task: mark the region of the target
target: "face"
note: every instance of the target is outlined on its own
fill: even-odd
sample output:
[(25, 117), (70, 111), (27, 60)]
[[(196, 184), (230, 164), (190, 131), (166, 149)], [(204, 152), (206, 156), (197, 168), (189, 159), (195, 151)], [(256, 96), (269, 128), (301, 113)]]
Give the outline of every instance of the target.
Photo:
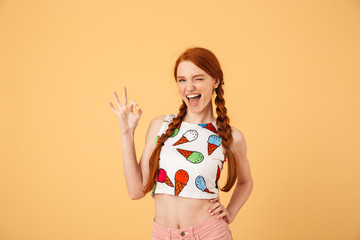
[(179, 92), (182, 98), (186, 104), (189, 110), (195, 113), (199, 113), (211, 106), (211, 104), (213, 89), (218, 87), (219, 81), (217, 81), (205, 72), (205, 71), (198, 67), (190, 61), (183, 61), (178, 65), (177, 72), (177, 84)]

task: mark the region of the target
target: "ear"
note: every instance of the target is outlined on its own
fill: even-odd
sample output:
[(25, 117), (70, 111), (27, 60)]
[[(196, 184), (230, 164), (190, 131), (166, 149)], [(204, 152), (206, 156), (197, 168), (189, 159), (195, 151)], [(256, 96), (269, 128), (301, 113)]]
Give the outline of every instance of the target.
[(214, 88), (214, 89), (218, 87), (219, 86), (220, 80), (219, 79), (215, 79)]

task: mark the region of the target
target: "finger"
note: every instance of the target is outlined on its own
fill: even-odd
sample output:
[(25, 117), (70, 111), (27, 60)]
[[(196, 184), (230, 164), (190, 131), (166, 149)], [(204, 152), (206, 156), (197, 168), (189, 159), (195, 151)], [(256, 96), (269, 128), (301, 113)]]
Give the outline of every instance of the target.
[(221, 202), (216, 202), (218, 203), (218, 206), (211, 212), (218, 213), (224, 211), (226, 211), (226, 208), (224, 207), (225, 206), (220, 203)]
[(123, 86), (123, 103), (126, 107), (127, 103), (127, 91), (125, 86)]
[(109, 103), (111, 108), (113, 112), (117, 114), (117, 112), (114, 107), (112, 103), (110, 101)]
[(214, 204), (210, 206), (209, 211), (210, 212), (211, 212), (218, 207), (219, 207), (220, 203), (219, 202), (215, 202)]
[(130, 112), (133, 112), (133, 107), (137, 108), (137, 104), (132, 100), (130, 100), (130, 104), (129, 102), (128, 106), (130, 110)]
[(138, 105), (134, 100), (130, 100), (130, 103), (134, 105), (134, 106), (138, 106)]
[(112, 110), (115, 110), (111, 102), (109, 102), (109, 104)]
[(115, 91), (113, 92), (115, 97), (115, 101), (118, 107), (120, 108), (120, 104), (121, 105), (118, 97)]
[(217, 218), (220, 218), (218, 219), (222, 218), (228, 223), (229, 223), (228, 219), (230, 216), (228, 211), (227, 210), (226, 208), (225, 211), (218, 215)]
[(219, 201), (220, 198), (218, 197), (216, 198), (210, 199), (210, 202), (214, 202)]
[(142, 112), (142, 110), (141, 109), (135, 101), (131, 100), (130, 102), (137, 110), (140, 115)]
[(129, 102), (128, 107), (131, 113), (133, 112), (133, 104), (130, 103)]
[(137, 108), (139, 116), (141, 116), (143, 112), (142, 109), (139, 108), (138, 110)]
[(213, 210), (211, 214), (211, 215), (215, 215), (215, 214), (224, 212), (224, 210), (223, 206), (219, 206), (219, 207)]
[(223, 218), (227, 221), (227, 217), (226, 219), (227, 213), (225, 211), (221, 213), (217, 216), (218, 219)]
[(221, 205), (220, 204), (219, 202), (215, 202), (209, 209), (209, 212), (212, 212)]

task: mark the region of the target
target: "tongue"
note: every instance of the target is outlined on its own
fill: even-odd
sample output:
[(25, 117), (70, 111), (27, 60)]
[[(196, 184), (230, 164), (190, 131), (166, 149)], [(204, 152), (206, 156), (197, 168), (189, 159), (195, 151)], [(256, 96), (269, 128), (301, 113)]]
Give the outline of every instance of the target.
[(200, 96), (197, 97), (191, 98), (189, 100), (190, 103), (196, 103), (200, 98)]

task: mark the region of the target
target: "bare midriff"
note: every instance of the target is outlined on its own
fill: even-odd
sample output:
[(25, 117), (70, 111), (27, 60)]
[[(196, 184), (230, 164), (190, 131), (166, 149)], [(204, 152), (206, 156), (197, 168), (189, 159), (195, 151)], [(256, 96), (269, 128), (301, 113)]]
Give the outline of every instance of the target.
[(209, 201), (211, 199), (198, 199), (182, 197), (165, 194), (154, 194), (155, 204), (155, 222), (165, 227), (174, 228), (184, 228), (196, 225), (211, 217), (209, 210), (210, 206), (214, 204)]

